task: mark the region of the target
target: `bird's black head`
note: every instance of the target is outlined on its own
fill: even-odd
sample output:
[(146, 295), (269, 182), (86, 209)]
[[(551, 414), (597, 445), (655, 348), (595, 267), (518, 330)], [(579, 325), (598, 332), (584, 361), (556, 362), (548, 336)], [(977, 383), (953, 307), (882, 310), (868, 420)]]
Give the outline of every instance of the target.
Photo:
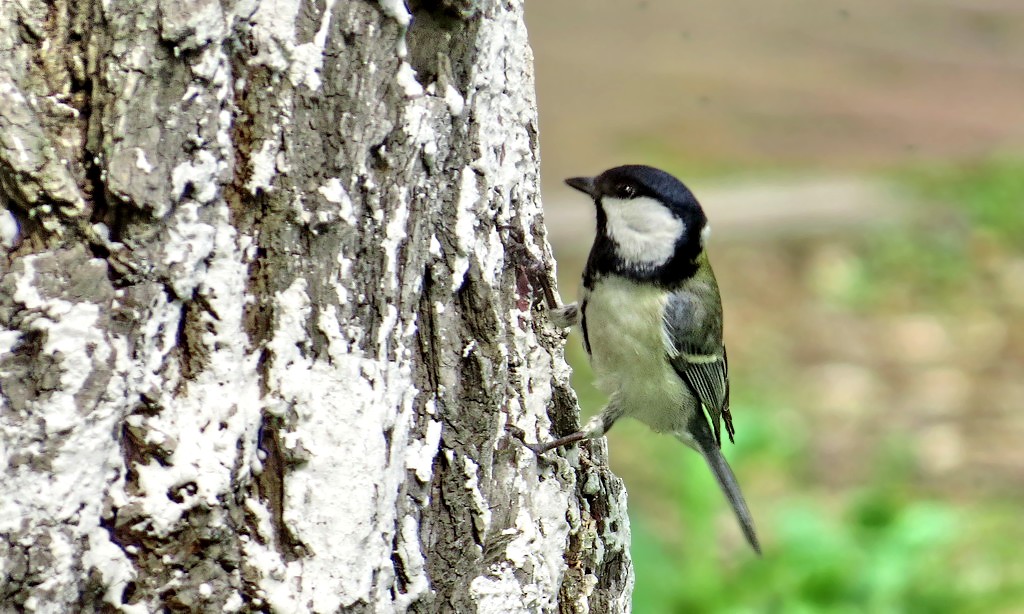
[(585, 275), (615, 274), (640, 280), (648, 280), (669, 285), (674, 285), (692, 276), (697, 268), (697, 259), (703, 250), (703, 240), (708, 229), (706, 217), (695, 197), (683, 183), (665, 171), (642, 165), (627, 165), (610, 169), (595, 177), (579, 177), (567, 179), (566, 184), (591, 196), (597, 205), (597, 234)]

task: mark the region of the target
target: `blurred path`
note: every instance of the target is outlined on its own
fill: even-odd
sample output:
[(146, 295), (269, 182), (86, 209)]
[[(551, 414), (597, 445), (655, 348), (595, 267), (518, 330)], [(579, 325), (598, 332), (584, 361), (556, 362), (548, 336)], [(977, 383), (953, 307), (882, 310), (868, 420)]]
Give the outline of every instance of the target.
[[(726, 183), (695, 181), (688, 183), (705, 210), (713, 227), (713, 243), (752, 239), (761, 240), (804, 236), (864, 225), (882, 223), (896, 218), (904, 208), (898, 194), (881, 182), (865, 180), (853, 176), (733, 181)], [(590, 200), (564, 186), (551, 186), (544, 197), (545, 220), (551, 242), (562, 255), (572, 257), (584, 255), (593, 239), (594, 213)]]

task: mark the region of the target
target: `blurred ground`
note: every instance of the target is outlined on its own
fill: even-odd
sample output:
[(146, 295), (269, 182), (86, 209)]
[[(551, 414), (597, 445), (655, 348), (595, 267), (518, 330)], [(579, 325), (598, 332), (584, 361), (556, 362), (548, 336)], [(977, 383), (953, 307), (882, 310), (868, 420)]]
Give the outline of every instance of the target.
[[(798, 1), (697, 3), (669, 1), (533, 0), (526, 5), (537, 70), (547, 225), (558, 258), (562, 297), (573, 301), (593, 226), (593, 207), (561, 185), (561, 178), (635, 161), (661, 166), (683, 178), (702, 201), (714, 228), (710, 249), (725, 304), (738, 442), (728, 450), (767, 544), (765, 560), (750, 562), (724, 505), (696, 455), (633, 424), (616, 425), (609, 438), (613, 466), (629, 486), (637, 574), (636, 611), (819, 611), (1024, 612), (1024, 532), (1019, 521), (1024, 492), (1024, 2), (1017, 0)], [(595, 412), (604, 400), (592, 388), (578, 338), (568, 344), (584, 412)]]
[(893, 163), (981, 155), (997, 150), (1019, 150), (1024, 143), (1024, 4), (1017, 0), (776, 0), (769, 5), (755, 0), (725, 0), (718, 2), (680, 2), (669, 0), (538, 0), (527, 3), (528, 25), (536, 62), (543, 157), (549, 180), (644, 154), (665, 154), (702, 168), (794, 165), (830, 168), (883, 168)]

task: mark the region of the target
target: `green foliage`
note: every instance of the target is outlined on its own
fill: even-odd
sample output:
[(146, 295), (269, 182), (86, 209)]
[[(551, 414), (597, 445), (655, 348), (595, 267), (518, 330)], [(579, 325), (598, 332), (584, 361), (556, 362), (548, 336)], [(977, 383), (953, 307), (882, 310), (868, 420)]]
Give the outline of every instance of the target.
[[(836, 495), (794, 479), (809, 459), (793, 452), (790, 440), (770, 423), (771, 412), (738, 406), (745, 442), (749, 433), (753, 442), (728, 451), (759, 525), (765, 552), (761, 559), (749, 551), (723, 498), (700, 457), (670, 438), (657, 435), (628, 420), (617, 426), (610, 444), (613, 468), (628, 481), (635, 575), (634, 610), (639, 613), (709, 612), (928, 612), (1009, 612), (1024, 599), (1024, 575), (1015, 546), (1006, 543), (1007, 536), (1021, 536), (1016, 513), (1011, 506), (958, 504), (933, 500), (905, 491), (910, 479), (900, 462), (884, 457), (863, 489)], [(774, 484), (774, 497), (759, 487), (763, 479)], [(594, 399), (583, 399), (592, 409)]]

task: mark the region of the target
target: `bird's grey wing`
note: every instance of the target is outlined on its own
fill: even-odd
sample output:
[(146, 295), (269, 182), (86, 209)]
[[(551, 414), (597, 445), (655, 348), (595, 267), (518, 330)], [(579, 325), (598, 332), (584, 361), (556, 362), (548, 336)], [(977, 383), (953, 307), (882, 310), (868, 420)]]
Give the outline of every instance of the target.
[(681, 290), (670, 294), (663, 315), (666, 354), (672, 366), (704, 408), (710, 421), (717, 445), (721, 446), (721, 423), (724, 419), (729, 437), (733, 439), (734, 431), (729, 410), (729, 387), (727, 354), (721, 338), (721, 308), (716, 296), (709, 301), (694, 293)]

